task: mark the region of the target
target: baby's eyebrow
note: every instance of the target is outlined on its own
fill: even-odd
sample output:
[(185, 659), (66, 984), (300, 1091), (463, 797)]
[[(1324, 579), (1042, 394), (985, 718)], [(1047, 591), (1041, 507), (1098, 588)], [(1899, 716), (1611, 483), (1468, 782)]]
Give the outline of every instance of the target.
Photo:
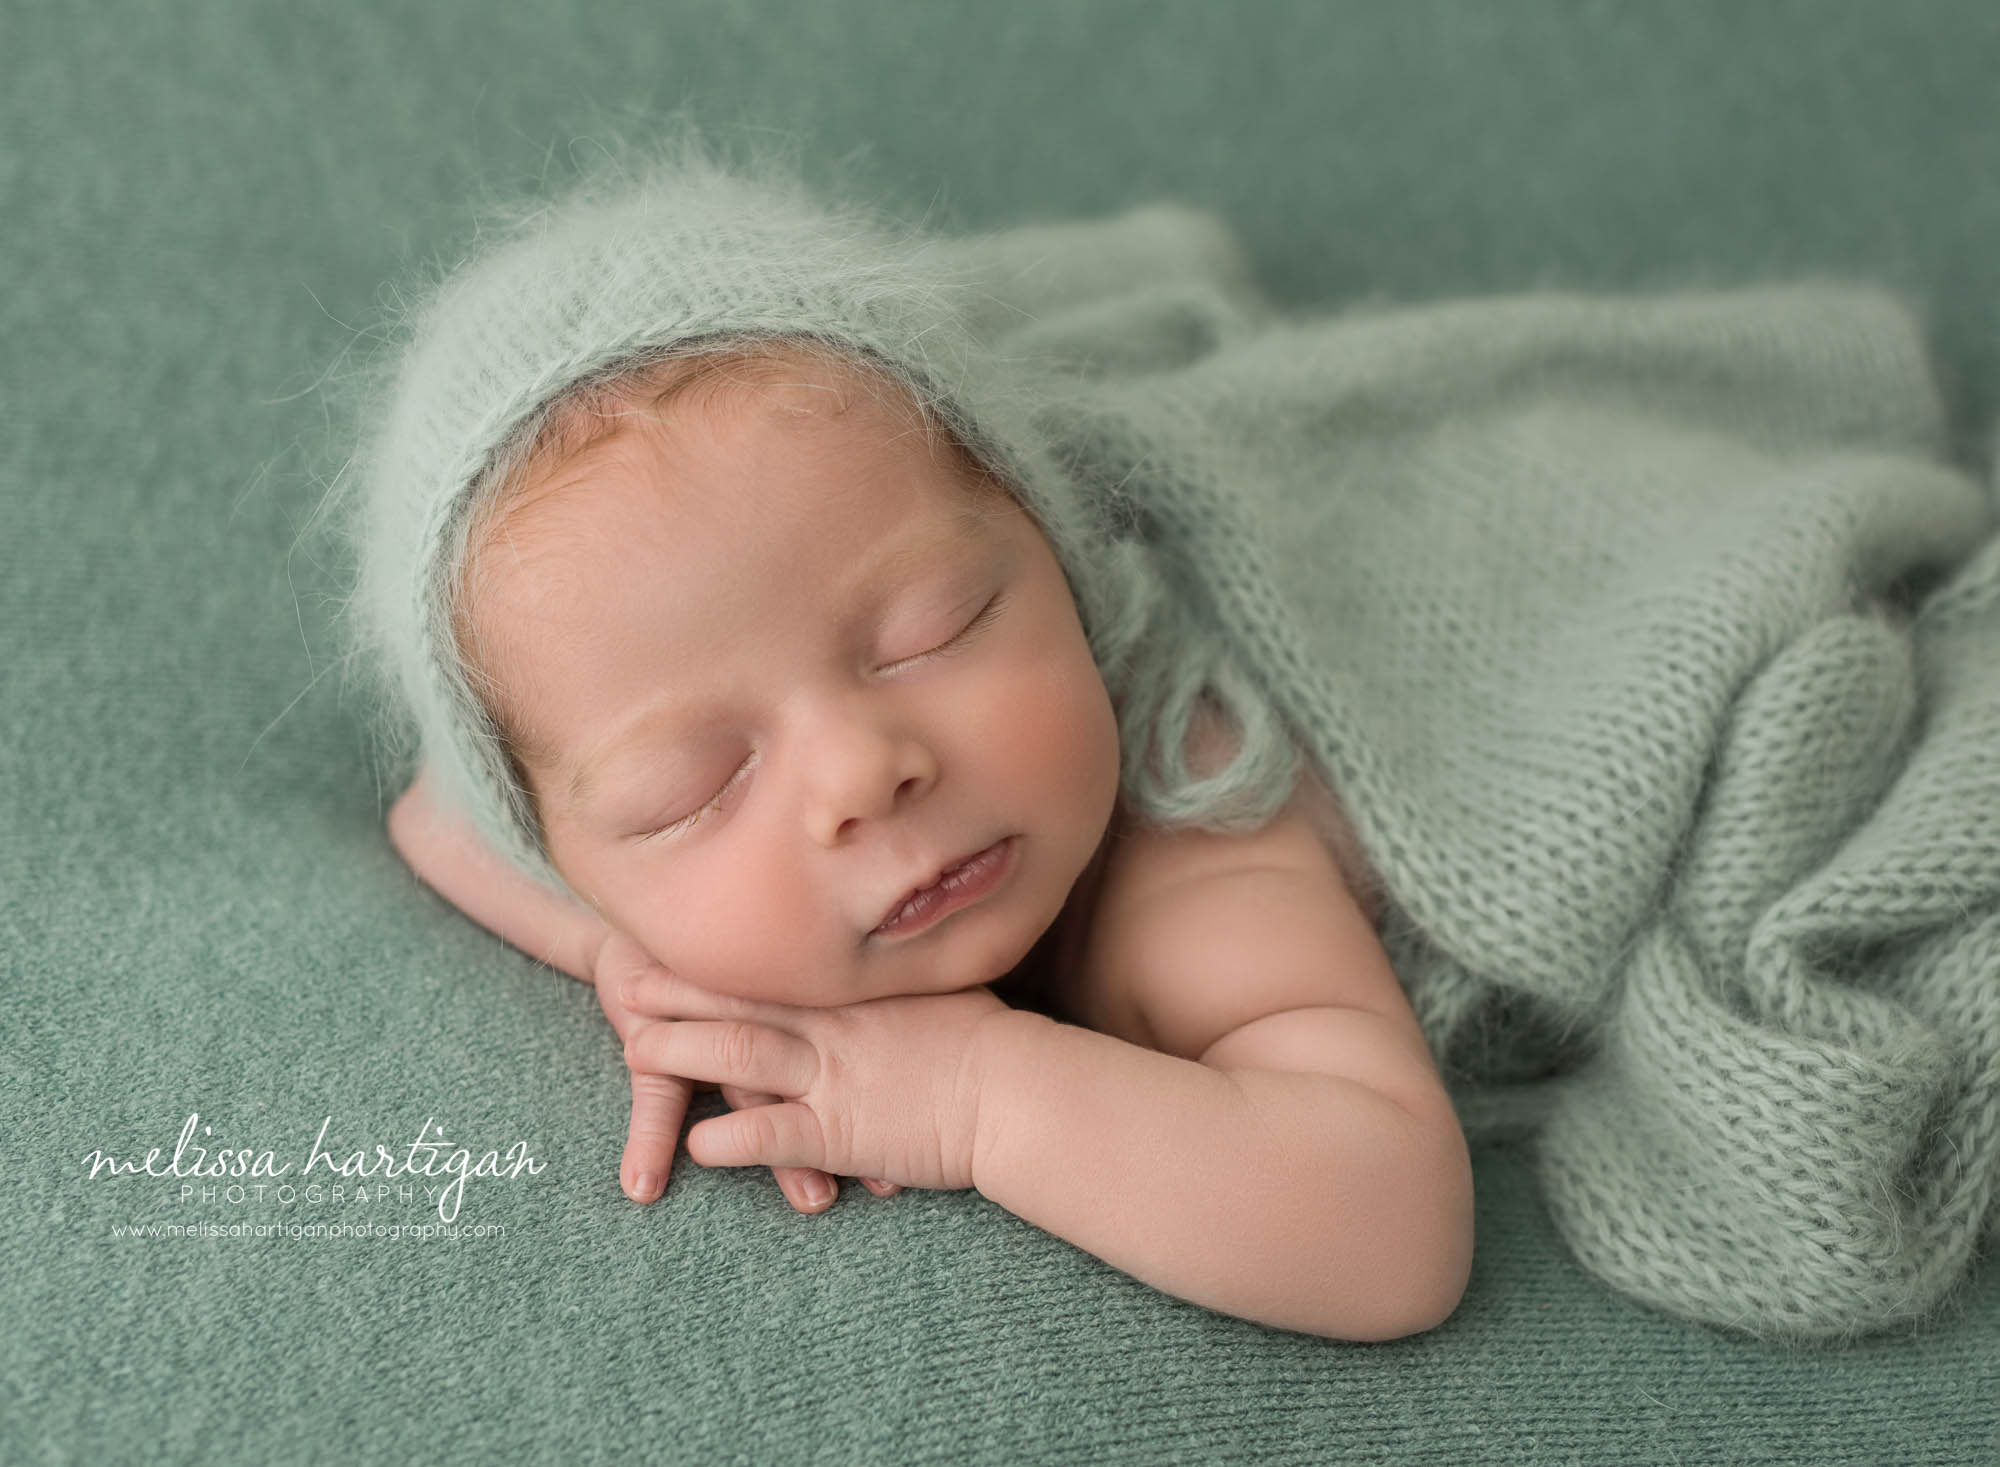
[[(966, 573), (975, 563), (983, 568), (996, 561), (989, 543), (968, 532), (981, 521), (976, 511), (956, 515), (945, 530), (915, 539), (904, 539), (875, 559), (857, 583), (872, 587), (890, 585), (893, 589), (884, 595), (870, 591), (861, 597), (863, 609), (885, 605), (895, 595), (910, 590), (913, 572), (949, 561), (954, 575)], [(575, 809), (589, 799), (603, 770), (648, 729), (663, 722), (680, 723), (698, 720), (705, 709), (662, 697), (650, 702), (574, 765), (567, 792), (567, 803)], [(976, 561), (967, 552), (974, 549), (987, 552)]]

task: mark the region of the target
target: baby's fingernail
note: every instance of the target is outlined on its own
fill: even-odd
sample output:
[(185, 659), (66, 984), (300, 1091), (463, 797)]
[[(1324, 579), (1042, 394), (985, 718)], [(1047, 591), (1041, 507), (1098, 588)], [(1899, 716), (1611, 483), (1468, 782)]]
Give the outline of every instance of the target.
[(637, 1178), (634, 1190), (635, 1200), (650, 1201), (659, 1193), (659, 1176), (653, 1173), (644, 1173)]
[(814, 1206), (825, 1206), (834, 1200), (835, 1188), (831, 1179), (824, 1175), (818, 1175), (804, 1183), (804, 1190), (808, 1200)]
[(622, 1001), (629, 1006), (635, 1002), (637, 997), (637, 986), (635, 981), (627, 980), (621, 984), (620, 994)]

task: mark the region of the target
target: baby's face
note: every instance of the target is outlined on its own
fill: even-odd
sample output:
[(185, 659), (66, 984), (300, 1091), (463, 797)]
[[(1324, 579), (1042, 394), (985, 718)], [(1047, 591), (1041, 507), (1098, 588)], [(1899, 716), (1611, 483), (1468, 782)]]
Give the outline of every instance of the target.
[[(1033, 519), (1010, 501), (981, 502), (948, 451), (932, 443), (902, 410), (819, 368), (774, 385), (734, 390), (711, 410), (635, 419), (534, 485), (488, 539), (469, 590), (482, 665), (505, 689), (553, 862), (571, 887), (668, 968), (711, 990), (791, 1004), (829, 1006), (889, 995), (952, 991), (999, 979), (1050, 925), (1105, 834), (1117, 795), (1120, 756), (1114, 715), (1058, 561)], [(877, 931), (907, 893), (956, 861), (1004, 841), (1004, 871), (991, 893), (913, 932)]]

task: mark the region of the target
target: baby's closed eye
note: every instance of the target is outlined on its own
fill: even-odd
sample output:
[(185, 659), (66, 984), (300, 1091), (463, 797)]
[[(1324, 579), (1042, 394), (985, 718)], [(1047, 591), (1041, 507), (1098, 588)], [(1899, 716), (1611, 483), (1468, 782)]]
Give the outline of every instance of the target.
[(965, 627), (941, 644), (891, 666), (906, 666), (915, 665), (936, 657), (948, 656), (962, 649), (997, 618), (1005, 602), (1005, 592), (997, 592), (990, 598)]
[(757, 756), (753, 752), (708, 801), (689, 814), (639, 832), (640, 838), (650, 840), (656, 837), (675, 834), (691, 828), (709, 815), (716, 812), (729, 794), (745, 779)]

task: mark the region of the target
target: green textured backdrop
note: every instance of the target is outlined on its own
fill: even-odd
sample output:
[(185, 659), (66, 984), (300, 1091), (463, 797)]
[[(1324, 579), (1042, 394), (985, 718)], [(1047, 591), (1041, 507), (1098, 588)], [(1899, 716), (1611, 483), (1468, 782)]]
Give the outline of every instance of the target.
[[(890, 201), (963, 229), (1092, 212), (1167, 194), (1215, 207), (1237, 224), (1274, 293), (1301, 306), (1561, 285), (1619, 288), (1845, 273), (1900, 285), (1926, 307), (1965, 465), (1984, 472), (2000, 377), (2000, 7), (1964, 3), (1076, 3), (872, 3), (16, 4), (0, 16), (0, 1008), (0, 1462), (576, 1461), (1995, 1462), (2000, 1450), (2000, 1276), (1988, 1265), (1953, 1316), (1919, 1336), (1792, 1354), (1654, 1315), (1602, 1290), (1561, 1250), (1534, 1191), (1524, 1137), (1478, 1148), (1480, 1250), (1470, 1294), (1445, 1328), (1403, 1343), (1355, 1347), (1266, 1329), (1167, 1299), (967, 1193), (846, 1194), (824, 1217), (793, 1215), (766, 1174), (680, 1166), (662, 1206), (634, 1207), (615, 1182), (629, 1101), (618, 1046), (589, 992), (497, 943), (414, 883), (381, 835), (387, 800), (330, 657), (328, 606), (340, 569), (299, 536), (341, 439), (322, 384), (362, 351), (389, 284), (465, 241), (477, 198), (567, 176), (599, 140), (683, 109), (728, 139), (786, 139)], [(426, 1122), (478, 1150), (524, 1144), (543, 1171), (469, 1183), (456, 1222), (489, 1237), (118, 1236), (119, 1225), (412, 1224), (435, 1215), (427, 1196), (182, 1198), (178, 1178), (87, 1176), (93, 1148), (138, 1161), (199, 1112), (209, 1146), (268, 1148), (296, 1174), (325, 1117), (329, 1150), (408, 1146)]]

